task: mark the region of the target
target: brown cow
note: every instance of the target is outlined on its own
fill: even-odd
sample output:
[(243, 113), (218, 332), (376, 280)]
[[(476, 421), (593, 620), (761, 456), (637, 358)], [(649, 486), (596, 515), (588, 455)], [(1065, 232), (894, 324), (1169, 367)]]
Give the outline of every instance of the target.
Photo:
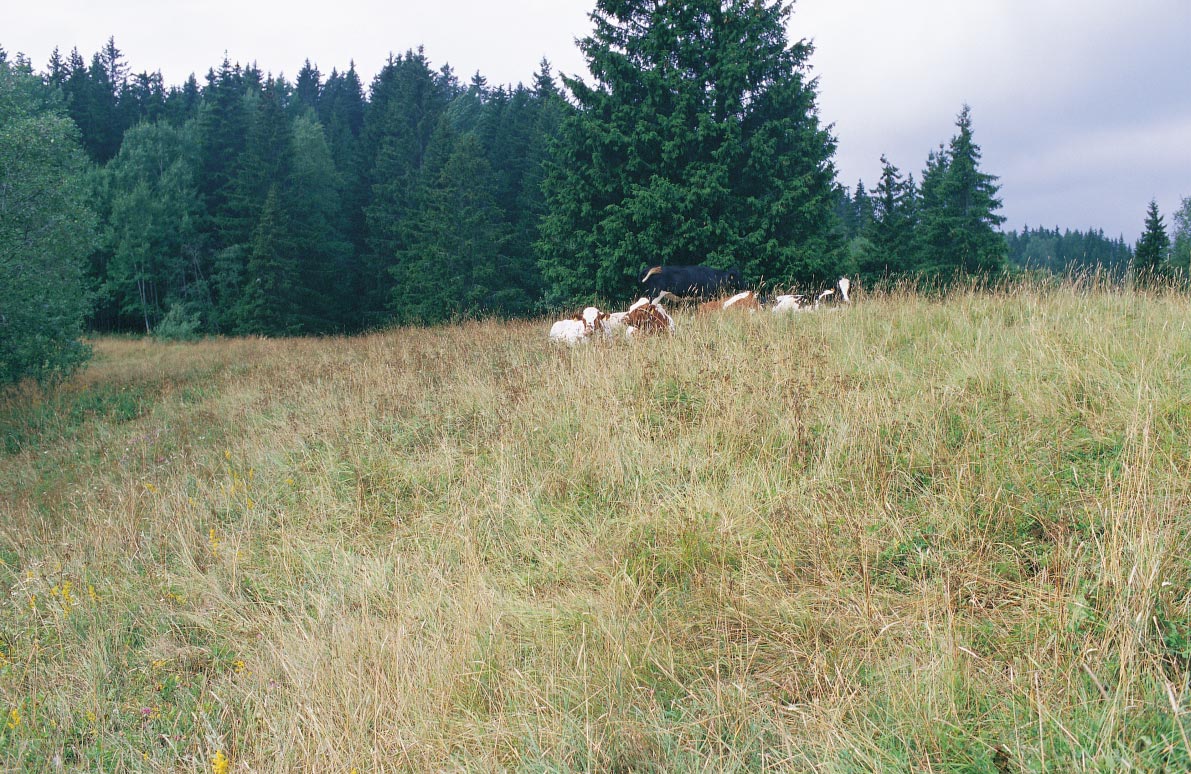
[(659, 304), (648, 303), (642, 304), (637, 304), (623, 317), (623, 323), (626, 327), (626, 337), (630, 338), (637, 334), (650, 334), (673, 331), (675, 326), (673, 319)]

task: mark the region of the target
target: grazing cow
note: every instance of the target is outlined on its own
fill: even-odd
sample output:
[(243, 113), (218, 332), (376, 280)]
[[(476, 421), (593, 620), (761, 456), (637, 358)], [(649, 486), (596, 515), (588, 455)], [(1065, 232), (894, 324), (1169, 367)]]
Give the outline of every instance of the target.
[(697, 310), (697, 314), (705, 314), (728, 310), (740, 310), (752, 313), (761, 308), (761, 304), (755, 292), (751, 291), (744, 291), (728, 298), (702, 303)]
[(610, 316), (593, 306), (589, 306), (579, 313), (569, 318), (555, 322), (550, 330), (549, 338), (554, 341), (566, 343), (571, 346), (586, 341), (588, 337), (598, 332), (606, 335), (611, 332), (608, 322)]
[(654, 266), (647, 270), (640, 281), (646, 288), (651, 298), (658, 298), (664, 292), (681, 297), (709, 297), (726, 290), (731, 291), (738, 290), (742, 283), (742, 276), (738, 266), (728, 270), (719, 270), (704, 266)]

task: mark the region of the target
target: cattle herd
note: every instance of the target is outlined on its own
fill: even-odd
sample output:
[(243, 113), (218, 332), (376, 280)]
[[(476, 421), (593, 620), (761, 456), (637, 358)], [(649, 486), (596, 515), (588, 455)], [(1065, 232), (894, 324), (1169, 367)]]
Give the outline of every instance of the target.
[(704, 300), (696, 309), (700, 315), (730, 310), (752, 312), (764, 310), (779, 314), (817, 309), (837, 303), (850, 304), (850, 281), (845, 277), (840, 278), (834, 287), (823, 291), (812, 300), (807, 295), (785, 294), (764, 298), (750, 290), (738, 292), (741, 284), (740, 269), (718, 270), (703, 266), (667, 266), (648, 268), (641, 280), (648, 295), (641, 297), (624, 312), (607, 313), (593, 306), (586, 307), (583, 311), (553, 324), (549, 334), (550, 340), (571, 345), (582, 343), (594, 337), (609, 338), (637, 336), (673, 332), (675, 325), (674, 320), (661, 304), (663, 300), (707, 299), (730, 292), (735, 294), (713, 300)]

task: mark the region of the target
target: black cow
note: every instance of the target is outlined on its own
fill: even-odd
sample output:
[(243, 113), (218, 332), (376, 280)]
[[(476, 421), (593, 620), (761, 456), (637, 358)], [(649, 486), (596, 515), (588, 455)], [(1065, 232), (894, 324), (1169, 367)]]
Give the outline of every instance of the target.
[(699, 266), (657, 266), (649, 268), (640, 280), (645, 286), (651, 298), (656, 298), (664, 292), (681, 297), (693, 296), (700, 297), (709, 297), (739, 290), (742, 286), (742, 277), (739, 267), (734, 267), (728, 270), (720, 270), (701, 265)]

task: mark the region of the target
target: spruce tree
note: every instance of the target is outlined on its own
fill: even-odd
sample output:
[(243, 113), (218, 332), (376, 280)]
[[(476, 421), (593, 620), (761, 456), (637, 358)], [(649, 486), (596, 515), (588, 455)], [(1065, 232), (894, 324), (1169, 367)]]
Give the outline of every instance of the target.
[(286, 112), (284, 102), (285, 84), (280, 80), (269, 77), (258, 95), (251, 91), (255, 104), (244, 148), (233, 171), (227, 205), (221, 219), (220, 229), (227, 244), (247, 243), (255, 227), (269, 190), (272, 186), (284, 183), (291, 170), (293, 158), (292, 122)]
[(515, 291), (504, 251), (505, 229), (501, 212), (496, 204), (492, 170), (474, 133), (458, 134), (447, 117), (443, 119), (431, 140), (415, 207), (409, 217), (405, 247), (396, 255), (392, 270), (395, 282), (391, 313), (397, 321), (432, 323), (465, 316), (505, 312), (504, 304), (525, 306), (520, 300), (500, 291)]
[(430, 139), (454, 94), (449, 75), (431, 70), (425, 54), (420, 50), (391, 60), (373, 81), (371, 101), (359, 142), (360, 180), (365, 189), (356, 201), (363, 201), (365, 245), (358, 261), (359, 268), (354, 292), (362, 324), (371, 325), (386, 322), (394, 285), (394, 267), (397, 257), (408, 245), (408, 220), (416, 208), (415, 198)]
[[(340, 208), (335, 228), (350, 245), (346, 266), (342, 267), (340, 279), (350, 287), (362, 275), (359, 260), (366, 246), (366, 237), (364, 212), (368, 202), (370, 189), (361, 171), (367, 166), (362, 160), (360, 136), (367, 107), (363, 89), (353, 63), (347, 72), (341, 74), (334, 70), (325, 85), (319, 105), (319, 118), (325, 132), (330, 152), (338, 178)], [(341, 322), (358, 324), (360, 316), (347, 313), (356, 311), (354, 303), (342, 306), (339, 318)], [(354, 290), (349, 297), (355, 299)]]
[(623, 299), (637, 291), (641, 268), (648, 264), (741, 265), (747, 279), (811, 280), (833, 274), (840, 246), (833, 213), (834, 141), (818, 121), (814, 84), (805, 65), (812, 49), (805, 41), (789, 43), (785, 30), (792, 6), (783, 0), (700, 0), (661, 4), (653, 0), (598, 0), (592, 15), (595, 31), (579, 43), (592, 79), (563, 78), (579, 109), (564, 121), (558, 149), (546, 182), (548, 203), (538, 254), (552, 303), (599, 296)]
[(1143, 234), (1137, 244), (1134, 256), (1134, 271), (1135, 283), (1142, 287), (1154, 284), (1157, 279), (1167, 273), (1166, 261), (1171, 243), (1165, 228), (1164, 219), (1159, 210), (1156, 200), (1151, 200), (1148, 207)]
[(55, 47), (52, 52), (46, 71), (46, 80), (49, 85), (55, 88), (59, 88), (63, 86), (69, 74), (69, 69), (60, 54), (59, 48)]
[(217, 251), (243, 241), (245, 237), (244, 228), (233, 228), (229, 222), (235, 220), (231, 204), (238, 161), (245, 148), (250, 121), (249, 108), (245, 101), (242, 73), (239, 65), (233, 66), (225, 57), (217, 74), (214, 70), (208, 72), (198, 121), (200, 150), (197, 182), (204, 204), (204, 218), (199, 228), (207, 235), (211, 248)]
[(959, 131), (945, 148), (931, 154), (923, 175), (916, 269), (945, 279), (964, 274), (989, 274), (1005, 267), (1005, 241), (997, 229), (1005, 219), (997, 213), (1001, 204), (995, 177), (980, 170), (980, 149), (973, 139), (970, 109), (966, 104), (955, 122)]
[(163, 114), (169, 122), (177, 126), (196, 117), (202, 100), (202, 93), (194, 74), (190, 74), (182, 87), (171, 87), (167, 90)]
[(292, 237), (291, 228), (279, 194), (279, 186), (274, 185), (269, 188), (262, 206), (260, 218), (252, 235), (246, 258), (243, 288), (236, 307), (237, 333), (276, 335), (292, 335), (300, 332), (298, 303), (299, 299), (297, 254), (299, 249)]
[(881, 180), (871, 193), (872, 218), (864, 234), (870, 245), (869, 253), (861, 257), (862, 263), (858, 268), (862, 274), (872, 278), (883, 275), (898, 275), (908, 270), (912, 254), (915, 224), (915, 203), (916, 193), (912, 176), (904, 181), (899, 170), (883, 155), (881, 159), (882, 169)]
[(319, 333), (345, 327), (351, 320), (345, 312), (355, 301), (350, 296), (347, 280), (353, 250), (343, 233), (342, 184), (334, 165), (323, 129), (312, 116), (301, 116), (293, 124), (293, 160), (284, 188), (283, 206), (286, 212), (293, 241), (298, 247), (295, 286), (295, 317), (298, 332)]
[(297, 74), (294, 88), (295, 106), (300, 107), (305, 106), (317, 114), (322, 90), (321, 75), (316, 65), (312, 66), (308, 58)]
[(858, 180), (851, 198), (852, 210), (847, 222), (849, 237), (855, 237), (865, 235), (870, 229), (874, 215), (874, 204), (862, 180)]

